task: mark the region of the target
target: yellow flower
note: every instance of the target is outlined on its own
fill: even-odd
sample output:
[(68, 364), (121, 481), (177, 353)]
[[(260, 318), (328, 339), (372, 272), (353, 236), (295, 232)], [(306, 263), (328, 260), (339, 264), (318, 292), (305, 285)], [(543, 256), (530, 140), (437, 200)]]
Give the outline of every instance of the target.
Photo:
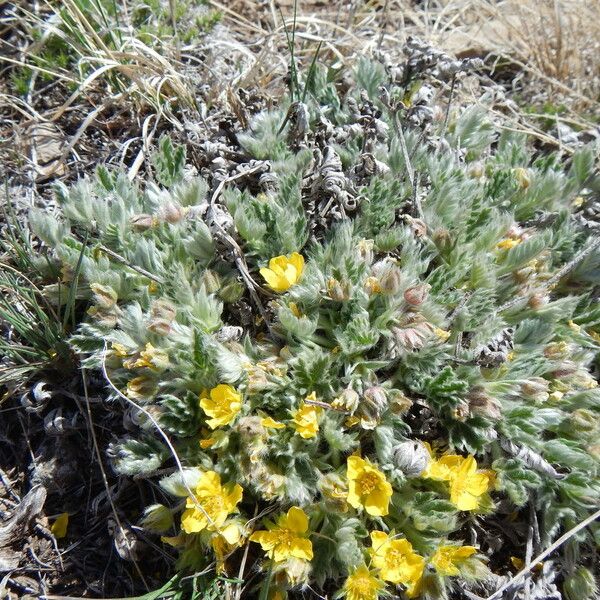
[(161, 536), (160, 540), (164, 543), (169, 545), (175, 548), (180, 548), (186, 544), (186, 538), (185, 534), (180, 534), (176, 536)]
[(347, 475), (349, 490), (347, 500), (349, 504), (355, 508), (363, 506), (368, 514), (375, 516), (386, 516), (389, 511), (389, 502), (393, 492), (391, 484), (386, 479), (385, 475), (369, 462), (357, 456), (349, 456), (347, 460)]
[(500, 249), (505, 249), (507, 250), (512, 248), (516, 246), (520, 243), (521, 243), (521, 240), (517, 239), (507, 238), (498, 243), (496, 247)]
[(580, 333), (581, 331), (581, 326), (575, 323), (571, 320), (569, 320), (567, 324), (569, 328), (575, 332), (576, 333)]
[(344, 425), (345, 427), (350, 428), (355, 426), (361, 423), (361, 419), (355, 416), (351, 416), (346, 419), (345, 418)]
[[(315, 437), (319, 430), (318, 419), (322, 412), (322, 408), (312, 405), (303, 403), (294, 414), (293, 420), (293, 424), (296, 431), (302, 438), (307, 439)], [(310, 400), (316, 400), (316, 394), (313, 392), (305, 399)]]
[(162, 350), (155, 348), (152, 344), (147, 343), (144, 350), (140, 353), (140, 357), (132, 365), (139, 368), (145, 367), (157, 371), (166, 369), (169, 364), (168, 354)]
[(426, 469), (422, 472), (422, 477), (428, 478), (440, 481), (449, 481), (453, 478), (456, 471), (462, 464), (465, 459), (459, 455), (444, 455), (438, 459), (430, 461)]
[(384, 587), (384, 583), (370, 572), (364, 564), (357, 568), (354, 572), (349, 575), (343, 587), (343, 594), (346, 595), (347, 600), (377, 600), (379, 597), (379, 593)]
[(156, 385), (154, 380), (144, 375), (141, 375), (130, 380), (127, 384), (127, 396), (134, 400), (143, 400), (152, 397), (156, 391)]
[(269, 262), (269, 268), (260, 268), (260, 273), (270, 287), (277, 292), (284, 292), (299, 281), (304, 268), (304, 259), (299, 253), (295, 252), (288, 256), (283, 255), (272, 258)]
[(285, 424), (275, 420), (271, 417), (261, 418), (261, 425), (266, 428), (279, 429), (283, 429), (287, 426)]
[(206, 449), (211, 447), (217, 441), (213, 438), (207, 438), (199, 440), (199, 444), (202, 449)]
[(469, 557), (476, 553), (476, 548), (472, 546), (439, 546), (432, 558), (431, 562), (439, 574), (445, 576), (454, 576), (460, 573), (459, 566)]
[(69, 518), (69, 513), (63, 513), (58, 516), (54, 522), (51, 527), (51, 532), (56, 539), (60, 539), (66, 536)]
[(564, 393), (562, 392), (557, 390), (549, 394), (549, 398), (548, 399), (553, 402), (559, 402), (564, 397)]
[(364, 287), (367, 293), (370, 295), (381, 293), (381, 288), (380, 281), (376, 277), (370, 276), (365, 280)]
[(416, 595), (423, 573), (425, 565), (425, 559), (412, 550), (412, 545), (405, 539), (392, 539), (385, 533), (381, 531), (373, 531), (370, 535), (372, 544), (371, 553), (373, 565), (380, 570), (382, 580), (397, 584), (406, 585), (408, 598)]
[(290, 302), (289, 305), (290, 310), (295, 317), (300, 318), (302, 317), (302, 313), (298, 306), (295, 302)]
[(305, 535), (308, 529), (308, 518), (302, 509), (298, 507), (291, 507), (286, 515), (282, 515), (278, 518), (277, 523), (266, 531), (257, 531), (250, 536), (250, 540), (259, 543), (268, 556), (277, 563), (292, 557), (310, 561), (313, 557), (312, 542)]
[(323, 475), (319, 482), (319, 488), (323, 497), (327, 500), (329, 505), (333, 506), (335, 510), (342, 513), (345, 513), (350, 509), (347, 502), (348, 490), (347, 482), (339, 475), (335, 473), (328, 473), (327, 475)]
[(240, 525), (234, 521), (224, 526), (220, 532), (212, 536), (211, 543), (215, 555), (217, 566), (217, 573), (223, 573), (225, 570), (225, 563), (226, 559), (240, 543), (242, 538)]
[(111, 347), (112, 353), (116, 356), (120, 358), (124, 358), (128, 356), (129, 352), (127, 348), (122, 344), (116, 342), (112, 342)]
[(212, 430), (220, 426), (227, 425), (232, 421), (241, 409), (241, 395), (231, 386), (227, 384), (219, 384), (210, 391), (210, 397), (202, 397), (200, 401), (200, 406), (208, 416), (213, 417), (206, 422)]
[(450, 331), (447, 331), (438, 327), (433, 327), (433, 332), (440, 340), (444, 342), (450, 337), (451, 333)]
[(196, 533), (205, 529), (216, 531), (222, 527), (230, 513), (236, 511), (236, 506), (242, 500), (243, 488), (238, 484), (230, 484), (222, 485), (219, 474), (213, 471), (207, 471), (201, 475), (195, 489), (195, 500), (189, 496), (186, 502), (186, 509), (182, 515), (181, 520), (182, 529), (187, 533)]
[(452, 478), (450, 481), (450, 500), (459, 510), (464, 511), (473, 510), (479, 507), (480, 498), (486, 493), (491, 486), (493, 478), (493, 472), (477, 472), (477, 464), (473, 456), (469, 456), (463, 461), (461, 465), (453, 470)]
[[(519, 571), (525, 567), (525, 561), (519, 558), (514, 556), (510, 556), (510, 561), (514, 568)], [(531, 569), (535, 572), (539, 572), (543, 570), (544, 561), (538, 563)]]

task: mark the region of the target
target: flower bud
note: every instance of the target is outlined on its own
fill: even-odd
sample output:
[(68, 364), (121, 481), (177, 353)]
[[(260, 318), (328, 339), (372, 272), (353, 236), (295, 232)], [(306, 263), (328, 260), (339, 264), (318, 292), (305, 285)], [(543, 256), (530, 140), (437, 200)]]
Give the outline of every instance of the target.
[(156, 335), (166, 336), (170, 333), (171, 327), (176, 315), (176, 308), (170, 301), (161, 299), (153, 301), (150, 312), (150, 318), (148, 326), (149, 331), (158, 334)]
[(360, 398), (357, 392), (351, 388), (345, 388), (339, 397), (332, 402), (332, 407), (341, 409), (351, 413), (352, 414), (355, 412), (359, 405)]
[(404, 414), (412, 407), (413, 403), (403, 392), (397, 389), (390, 389), (387, 394), (390, 407), (393, 413), (399, 415)]
[(244, 293), (245, 289), (244, 285), (240, 282), (235, 279), (232, 279), (220, 288), (218, 295), (225, 303), (232, 304), (239, 301), (242, 297)]
[(518, 167), (520, 168), (515, 168), (513, 172), (518, 183), (520, 188), (524, 190), (528, 188), (531, 183), (531, 179), (529, 171), (527, 169)]
[(239, 419), (239, 420), (235, 427), (241, 438), (248, 440), (253, 438), (266, 436), (267, 432), (265, 428), (261, 423), (262, 419), (258, 416), (247, 416)]
[(598, 427), (598, 420), (596, 415), (593, 411), (583, 408), (581, 409), (577, 409), (571, 414), (569, 419), (572, 429), (571, 431), (586, 433), (593, 433)]
[(385, 272), (380, 279), (380, 288), (382, 293), (390, 295), (397, 293), (399, 291), (401, 280), (401, 276), (400, 269), (392, 265)]
[(578, 368), (577, 364), (571, 361), (565, 360), (560, 362), (556, 369), (554, 369), (551, 373), (552, 376), (557, 379), (560, 379), (568, 377), (578, 372)]
[(349, 284), (345, 282), (343, 283), (334, 278), (330, 278), (327, 283), (327, 292), (329, 297), (333, 300), (338, 302), (342, 302), (348, 300), (350, 296), (349, 291)]
[(185, 216), (185, 210), (182, 206), (175, 202), (169, 200), (159, 208), (159, 215), (162, 220), (167, 222), (171, 224), (175, 224), (180, 222)]
[(544, 352), (544, 356), (547, 358), (556, 360), (562, 358), (567, 358), (571, 353), (570, 345), (566, 342), (562, 341), (560, 342), (554, 342), (550, 343), (545, 347)]
[(160, 318), (165, 319), (169, 321), (174, 321), (176, 314), (176, 308), (173, 303), (168, 300), (162, 299), (157, 299), (152, 303), (151, 308), (151, 318)]
[(538, 402), (544, 402), (548, 400), (549, 392), (548, 394), (549, 385), (548, 381), (540, 377), (533, 377), (520, 385), (520, 392), (526, 397)]
[(416, 307), (420, 306), (427, 298), (430, 287), (428, 284), (421, 283), (415, 286), (410, 287), (405, 290), (404, 294), (404, 298), (407, 303), (411, 306)]
[(452, 415), (454, 419), (461, 422), (465, 422), (470, 415), (470, 408), (468, 403), (461, 401), (454, 409), (452, 412)]
[(153, 504), (146, 508), (140, 523), (141, 527), (152, 532), (159, 533), (165, 532), (171, 528), (173, 524), (173, 514), (169, 508), (161, 504)]
[(372, 295), (381, 292), (381, 286), (379, 280), (375, 277), (371, 276), (366, 279), (364, 284), (364, 288), (368, 295)]
[(501, 419), (501, 413), (500, 404), (498, 401), (487, 394), (482, 386), (475, 386), (468, 392), (467, 399), (470, 413), (496, 420)]
[(421, 238), (425, 236), (427, 232), (427, 227), (424, 221), (420, 219), (411, 217), (407, 215), (405, 219), (408, 223), (413, 233), (417, 238)]
[(216, 293), (220, 290), (221, 286), (221, 279), (218, 273), (212, 270), (207, 269), (203, 274), (201, 279), (207, 293), (211, 294)]
[[(157, 390), (154, 379), (143, 375), (141, 375), (130, 380), (127, 384), (127, 396), (134, 400), (147, 400), (153, 396)], [(161, 409), (157, 406), (153, 407), (148, 407), (148, 411), (151, 408)]]
[(440, 253), (445, 254), (451, 251), (453, 244), (451, 236), (449, 231), (445, 228), (437, 228), (432, 234), (431, 238), (435, 245), (438, 249)]
[(429, 452), (423, 443), (418, 440), (409, 440), (400, 443), (395, 449), (393, 461), (395, 466), (403, 472), (406, 477), (417, 477), (426, 469), (431, 459)]
[(140, 214), (138, 215), (134, 215), (130, 220), (131, 225), (135, 231), (142, 232), (150, 229), (156, 225), (156, 219), (152, 215), (146, 214)]
[(93, 306), (88, 309), (87, 314), (93, 317), (97, 324), (107, 328), (112, 328), (116, 327), (121, 312), (119, 308), (115, 306), (109, 309), (103, 309), (96, 306)]
[(473, 179), (478, 179), (482, 177), (484, 173), (484, 166), (481, 161), (477, 161), (472, 163), (469, 167), (467, 172), (469, 177)]
[(169, 335), (171, 329), (172, 323), (164, 319), (154, 319), (150, 321), (148, 326), (148, 330), (158, 335), (165, 336)]
[(374, 256), (374, 250), (373, 252), (374, 244), (374, 240), (368, 239), (363, 239), (358, 242), (357, 247), (359, 258), (369, 265), (372, 263)]
[(535, 292), (530, 298), (528, 302), (528, 306), (533, 309), (537, 310), (548, 304), (549, 300), (549, 295), (538, 292)]
[(371, 386), (364, 391), (360, 404), (360, 414), (368, 418), (378, 420), (388, 407), (388, 402), (385, 390), (379, 386)]
[(276, 582), (285, 585), (285, 587), (294, 587), (308, 583), (309, 577), (311, 570), (311, 565), (310, 561), (292, 557), (276, 565), (274, 572)]
[(113, 288), (95, 283), (90, 284), (90, 288), (93, 293), (93, 299), (98, 308), (103, 309), (110, 309), (115, 306), (118, 298), (116, 291)]

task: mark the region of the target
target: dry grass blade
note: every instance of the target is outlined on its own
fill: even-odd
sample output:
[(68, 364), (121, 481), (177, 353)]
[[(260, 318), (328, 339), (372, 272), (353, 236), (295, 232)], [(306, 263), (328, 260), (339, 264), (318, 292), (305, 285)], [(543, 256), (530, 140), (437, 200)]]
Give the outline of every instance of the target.
[(505, 592), (521, 582), (526, 575), (539, 563), (545, 559), (566, 542), (580, 531), (588, 526), (600, 517), (600, 509), (568, 531), (559, 538), (544, 551), (531, 560), (512, 578), (495, 592), (486, 598), (486, 600), (500, 600)]

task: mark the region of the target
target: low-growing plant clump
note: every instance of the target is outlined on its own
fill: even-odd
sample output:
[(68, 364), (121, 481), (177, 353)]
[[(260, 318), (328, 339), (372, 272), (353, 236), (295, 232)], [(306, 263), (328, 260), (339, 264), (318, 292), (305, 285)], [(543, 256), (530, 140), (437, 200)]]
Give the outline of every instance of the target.
[[(205, 164), (186, 165), (185, 152), (163, 137), (154, 161), (155, 182), (131, 183), (125, 175), (100, 167), (97, 176), (57, 190), (61, 213), (33, 212), (29, 224), (46, 249), (34, 264), (45, 276), (44, 299), (61, 314), (82, 314), (68, 338), (69, 352), (109, 402), (125, 411), (126, 430), (107, 450), (117, 474), (157, 481), (162, 501), (147, 505), (138, 525), (178, 555), (177, 571), (205, 583), (220, 574), (228, 598), (446, 598), (517, 597), (586, 599), (596, 594), (593, 566), (600, 530), (592, 518), (600, 500), (599, 392), (595, 376), (600, 345), (600, 243), (597, 236), (598, 177), (593, 146), (582, 147), (570, 158), (536, 152), (524, 136), (505, 130), (479, 107), (443, 111), (432, 102), (444, 81), (455, 86), (462, 72), (478, 66), (472, 61), (455, 61), (412, 39), (404, 64), (364, 59), (350, 75), (312, 67), (303, 85), (291, 70), (291, 98), (252, 119), (249, 129), (236, 132), (238, 145), (207, 141)], [(586, 522), (538, 566), (530, 562), (567, 532)]]

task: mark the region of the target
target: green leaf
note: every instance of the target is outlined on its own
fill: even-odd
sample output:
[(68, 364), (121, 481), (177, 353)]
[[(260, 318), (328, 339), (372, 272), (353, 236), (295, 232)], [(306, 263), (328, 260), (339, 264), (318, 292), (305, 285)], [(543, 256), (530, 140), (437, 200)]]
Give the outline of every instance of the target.
[(537, 473), (525, 467), (522, 462), (516, 459), (498, 459), (492, 464), (492, 468), (497, 472), (498, 478), (498, 488), (506, 493), (512, 501), (518, 507), (522, 506), (528, 501), (530, 490), (537, 488), (542, 484), (542, 479)]
[(584, 186), (587, 181), (594, 172), (595, 152), (594, 144), (589, 144), (575, 151), (573, 156), (569, 175), (575, 180), (580, 188)]
[(182, 179), (186, 156), (186, 149), (185, 145), (174, 147), (172, 142), (169, 136), (164, 134), (159, 138), (158, 145), (158, 149), (152, 156), (152, 162), (155, 169), (156, 179), (165, 186), (169, 187), (178, 182)]

